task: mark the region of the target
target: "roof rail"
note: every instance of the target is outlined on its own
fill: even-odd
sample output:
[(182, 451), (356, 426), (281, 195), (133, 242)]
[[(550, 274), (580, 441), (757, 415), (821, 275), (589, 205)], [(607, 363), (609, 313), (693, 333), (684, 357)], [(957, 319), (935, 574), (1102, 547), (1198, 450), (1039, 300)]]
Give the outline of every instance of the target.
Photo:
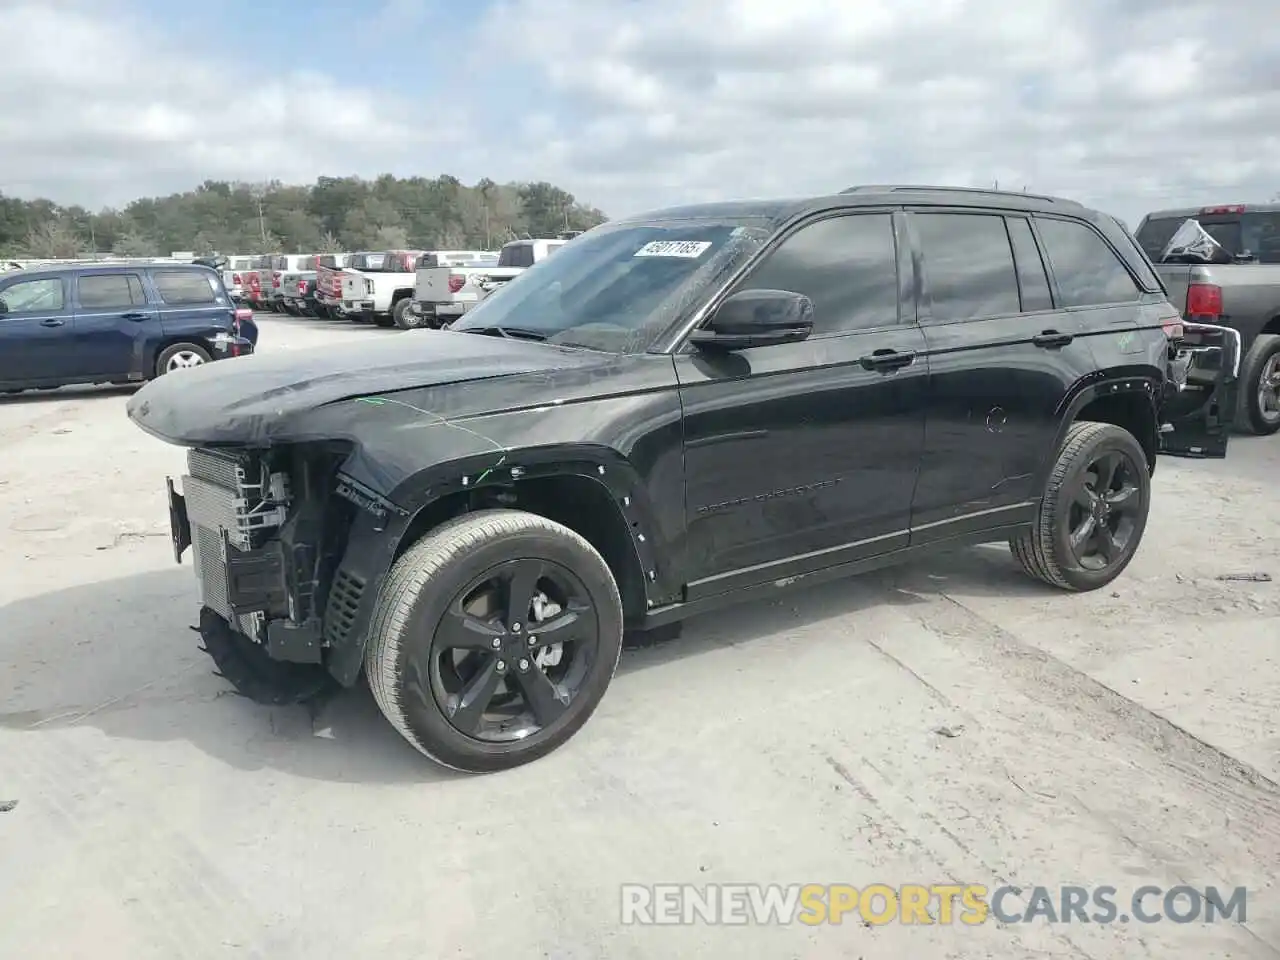
[(905, 191), (966, 193), (980, 195), (1015, 196), (1075, 206), (1081, 205), (1078, 201), (1057, 197), (1020, 191), (1001, 190), (993, 188), (988, 188), (930, 185), (859, 185), (840, 190), (840, 195), (863, 193), (881, 193)]

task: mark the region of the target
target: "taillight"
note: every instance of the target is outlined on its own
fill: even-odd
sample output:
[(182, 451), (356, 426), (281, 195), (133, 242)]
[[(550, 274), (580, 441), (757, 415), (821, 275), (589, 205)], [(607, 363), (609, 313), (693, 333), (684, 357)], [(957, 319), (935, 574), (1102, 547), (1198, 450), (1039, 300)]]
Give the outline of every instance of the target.
[(298, 282), (298, 293), (303, 296), (306, 296), (308, 283), (304, 280)]
[(451, 274), (448, 279), (448, 289), (451, 294), (456, 294), (462, 289), (466, 282), (466, 278), (464, 275)]
[(1215, 320), (1222, 315), (1223, 307), (1222, 288), (1215, 284), (1193, 283), (1188, 286), (1184, 316), (1193, 320), (1198, 317), (1206, 317)]
[(1241, 214), (1245, 213), (1246, 209), (1246, 205), (1241, 204), (1237, 205), (1225, 205), (1201, 208), (1200, 215), (1218, 215)]
[(234, 273), (232, 278), (233, 284), (238, 285), (242, 285), (243, 283), (241, 275), (238, 273)]
[(281, 273), (277, 272), (273, 272), (272, 277), (272, 286), (276, 288), (280, 287), (281, 283)]

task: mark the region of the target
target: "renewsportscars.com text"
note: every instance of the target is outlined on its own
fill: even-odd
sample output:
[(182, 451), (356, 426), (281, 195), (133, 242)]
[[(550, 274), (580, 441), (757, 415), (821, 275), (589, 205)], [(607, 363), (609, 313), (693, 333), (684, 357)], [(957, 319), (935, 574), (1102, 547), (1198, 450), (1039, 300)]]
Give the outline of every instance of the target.
[(621, 892), (621, 921), (625, 924), (658, 925), (701, 924), (816, 925), (855, 922), (872, 925), (899, 923), (909, 925), (1006, 923), (1210, 923), (1228, 921), (1243, 924), (1247, 919), (1247, 891), (1241, 886), (1224, 892), (1214, 888), (1140, 886), (1121, 893), (1115, 886), (989, 886), (978, 884), (874, 884), (859, 888), (845, 884), (762, 885), (758, 884), (652, 885), (623, 885)]

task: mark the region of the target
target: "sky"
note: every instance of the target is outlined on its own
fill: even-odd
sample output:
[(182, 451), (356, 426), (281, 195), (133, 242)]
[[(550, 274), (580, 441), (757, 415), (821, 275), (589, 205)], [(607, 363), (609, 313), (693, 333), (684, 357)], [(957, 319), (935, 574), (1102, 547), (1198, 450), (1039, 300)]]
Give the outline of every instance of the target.
[(860, 183), (923, 183), (1024, 189), (1078, 199), (1136, 224), (1144, 212), (1166, 206), (1270, 200), (1280, 194), (1280, 19), (1274, 0), (474, 0), (367, 0), (362, 7), (323, 0), (225, 0), (212, 4), (151, 0), (0, 0), (0, 91), (0, 192), (98, 208), (190, 188), (207, 179), (310, 182), (320, 175), (410, 175), (550, 181), (615, 217), (687, 201), (822, 194)]

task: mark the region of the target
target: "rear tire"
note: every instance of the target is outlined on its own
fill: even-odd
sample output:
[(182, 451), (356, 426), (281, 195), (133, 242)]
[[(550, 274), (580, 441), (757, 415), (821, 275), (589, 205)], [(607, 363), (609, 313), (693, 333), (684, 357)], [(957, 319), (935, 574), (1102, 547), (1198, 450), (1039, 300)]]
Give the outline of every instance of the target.
[(203, 347), (194, 343), (181, 342), (168, 346), (158, 357), (156, 363), (155, 376), (158, 377), (178, 369), (198, 366), (209, 363), (211, 359), (209, 352)]
[[(1033, 527), (1010, 540), (1011, 552), (1030, 577), (1064, 590), (1087, 591), (1106, 586), (1124, 570), (1135, 555), (1145, 529), (1150, 505), (1150, 477), (1146, 456), (1139, 442), (1127, 431), (1112, 424), (1080, 421), (1072, 424), (1050, 474)], [(1107, 473), (1107, 464), (1114, 464), (1114, 472)]]
[[(1243, 431), (1262, 436), (1272, 435), (1280, 431), (1280, 409), (1275, 409), (1280, 403), (1280, 335), (1264, 334), (1258, 336), (1241, 365), (1238, 384), (1239, 404), (1235, 418), (1236, 425)], [(1268, 400), (1264, 406), (1264, 397)]]
[[(381, 711), (408, 742), (432, 760), (456, 770), (479, 773), (509, 769), (545, 756), (570, 739), (591, 717), (615, 673), (622, 645), (623, 613), (617, 584), (605, 561), (587, 541), (568, 528), (535, 514), (506, 509), (479, 511), (454, 519), (425, 534), (395, 563), (377, 598), (365, 653), (365, 673)], [(557, 583), (570, 584), (560, 593)], [(553, 600), (561, 609), (546, 607)]]
[(424, 326), (424, 319), (417, 314), (409, 312), (413, 300), (404, 297), (394, 305), (392, 317), (396, 326), (403, 330), (415, 329)]

